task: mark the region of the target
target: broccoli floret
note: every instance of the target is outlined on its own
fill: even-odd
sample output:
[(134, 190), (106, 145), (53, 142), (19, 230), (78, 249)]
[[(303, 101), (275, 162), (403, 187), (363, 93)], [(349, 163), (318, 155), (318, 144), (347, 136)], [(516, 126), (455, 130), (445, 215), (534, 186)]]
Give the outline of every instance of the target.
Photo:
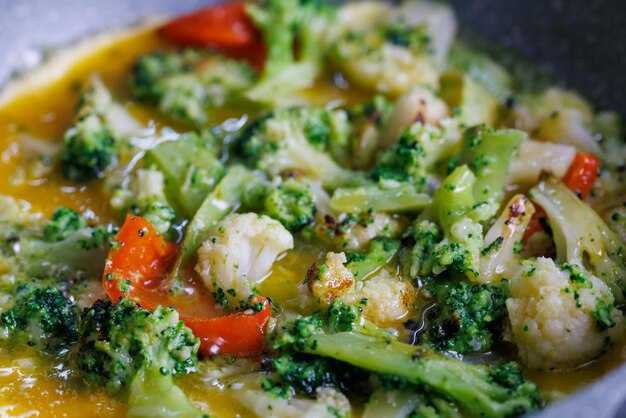
[(159, 416), (197, 416), (202, 415), (187, 400), (182, 392), (173, 382), (173, 376), (194, 371), (196, 365), (199, 341), (179, 318), (177, 312), (171, 308), (158, 307), (153, 311), (143, 309), (130, 301), (122, 299), (119, 303), (97, 301), (94, 305), (83, 312), (79, 332), (79, 346), (76, 360), (84, 379), (90, 384), (106, 389), (111, 393), (118, 393), (124, 390), (129, 390), (129, 416), (155, 416), (145, 412), (151, 410)]
[(132, 91), (139, 99), (150, 101), (157, 101), (164, 94), (163, 87), (158, 81), (178, 74), (191, 72), (202, 60), (205, 56), (203, 52), (187, 49), (176, 53), (161, 51), (156, 51), (139, 58), (133, 67), (133, 72), (130, 81)]
[(112, 105), (112, 98), (102, 83), (94, 78), (84, 91), (78, 103), (76, 117), (74, 123), (66, 132), (64, 136), (64, 145), (60, 152), (63, 174), (67, 179), (80, 182), (103, 178), (106, 169), (117, 160), (118, 144), (115, 134), (109, 125), (107, 115)]
[(431, 174), (437, 163), (453, 155), (455, 147), (460, 142), (460, 135), (454, 124), (450, 123), (441, 127), (436, 127), (432, 125), (418, 122), (406, 129), (400, 138), (398, 145), (392, 147), (381, 154), (371, 176), (375, 181), (388, 180), (410, 183), (419, 190), (423, 190), (426, 183), (426, 175)]
[(442, 232), (438, 225), (431, 221), (418, 219), (407, 232), (407, 236), (411, 237), (415, 242), (410, 252), (405, 253), (403, 266), (407, 274), (411, 277), (422, 277), (430, 275), (435, 267), (436, 260), (433, 256), (435, 247), (442, 239)]
[(430, 213), (426, 215), (426, 219), (418, 218), (409, 234), (416, 242), (410, 256), (405, 257), (406, 270), (418, 276), (438, 275), (449, 269), (465, 275), (470, 280), (475, 280), (479, 273), (479, 265), (483, 242), (483, 235), (481, 221), (487, 218), (489, 214), (485, 210), (486, 205), (476, 204), (473, 194), (473, 189), (475, 182), (475, 177), (466, 165), (456, 168), (444, 181), (433, 197), (433, 205)]
[(16, 247), (14, 255), (23, 272), (28, 275), (41, 278), (50, 277), (70, 277), (77, 278), (98, 276), (101, 272), (110, 247), (110, 241), (116, 231), (111, 227), (91, 226), (74, 211), (66, 208), (58, 208), (42, 231), (35, 229), (26, 230), (19, 234), (19, 247)]
[(499, 285), (485, 284), (471, 285), (463, 281), (455, 285), (444, 283), (434, 283), (428, 287), (429, 292), (435, 295), (436, 309), (428, 310), (429, 329), (422, 337), (421, 342), (440, 351), (452, 351), (462, 354), (489, 351), (492, 345), (494, 325), (507, 315), (506, 303), (506, 281)]
[(512, 363), (496, 366), (487, 366), (470, 364), (455, 358), (446, 357), (425, 346), (415, 346), (399, 342), (395, 338), (358, 318), (358, 312), (348, 310), (342, 305), (336, 306), (343, 323), (350, 323), (353, 315), (357, 316), (350, 332), (343, 332), (331, 326), (335, 314), (319, 312), (289, 321), (281, 326), (272, 346), (282, 354), (303, 353), (313, 357), (318, 356), (337, 361), (337, 366), (332, 369), (337, 373), (345, 366), (353, 367), (377, 376), (386, 390), (417, 387), (422, 394), (428, 394), (428, 400), (450, 399), (462, 409), (471, 410), (478, 415), (488, 417), (510, 417), (532, 412), (540, 407), (541, 401), (538, 390), (532, 383), (525, 381), (518, 367)]
[[(328, 44), (336, 31), (336, 10), (320, 1), (290, 0), (265, 0), (257, 4), (252, 4), (247, 7), (247, 11), (255, 25), (262, 33), (267, 51), (267, 59), (259, 81), (246, 95), (251, 100), (268, 103), (284, 103), (293, 92), (309, 86), (314, 82), (322, 67), (322, 59)], [(294, 50), (297, 44), (299, 51)]]
[(315, 198), (309, 183), (303, 180), (295, 178), (290, 178), (279, 182), (271, 187), (268, 191), (263, 202), (263, 213), (280, 222), (291, 232), (296, 232), (313, 222), (316, 213)]
[(335, 300), (328, 308), (326, 321), (331, 330), (338, 332), (345, 332), (353, 330), (359, 326), (359, 321), (362, 309), (359, 306), (347, 305), (339, 300)]
[(4, 337), (33, 346), (44, 351), (51, 351), (77, 340), (77, 333), (78, 313), (72, 302), (65, 297), (57, 290), (53, 288), (36, 289), (19, 299), (14, 307), (0, 315), (0, 328)]
[(140, 57), (135, 64), (131, 81), (131, 88), (137, 98), (146, 102), (157, 105), (162, 113), (175, 119), (200, 126), (208, 120), (207, 114), (210, 110), (232, 102), (245, 90), (253, 84), (256, 77), (255, 71), (246, 63), (232, 60), (225, 57), (202, 51), (183, 50), (168, 52), (159, 51)]
[(389, 148), (380, 154), (376, 165), (370, 174), (371, 179), (377, 183), (355, 188), (343, 188), (336, 190), (330, 203), (332, 208), (341, 212), (355, 213), (364, 212), (371, 209), (393, 212), (404, 212), (422, 209), (431, 203), (430, 197), (424, 193), (428, 176), (433, 176), (437, 163), (454, 154), (455, 145), (460, 141), (460, 135), (454, 124), (450, 121), (441, 127), (437, 127), (419, 122), (415, 123), (404, 131), (398, 144)]
[(314, 142), (318, 135), (311, 136), (311, 132), (307, 130), (307, 124), (312, 123), (317, 123), (317, 111), (313, 109), (286, 109), (276, 111), (257, 120), (248, 126), (240, 136), (236, 144), (238, 153), (244, 157), (249, 165), (265, 172), (273, 177), (286, 172), (296, 172), (315, 180), (319, 180), (325, 188), (335, 188), (343, 186), (357, 184), (361, 181), (360, 177), (353, 172), (342, 167), (328, 154), (324, 150), (320, 143)]
[(305, 395), (310, 397), (314, 397), (318, 388), (325, 387), (338, 387), (340, 384), (334, 364), (323, 359), (304, 355), (297, 356), (285, 354), (273, 360), (272, 364), (278, 376), (283, 384), (291, 388), (297, 393)]
[(176, 205), (176, 209), (185, 217), (190, 218), (194, 215), (206, 197), (219, 182), (225, 173), (225, 168), (215, 155), (214, 145), (215, 139), (211, 132), (189, 133), (181, 135), (178, 139), (161, 143), (147, 152), (143, 164), (148, 167), (154, 166), (164, 174), (164, 191), (169, 201)]
[(595, 211), (564, 185), (554, 178), (548, 178), (530, 191), (531, 199), (543, 207), (547, 214), (553, 234), (557, 255), (556, 259), (557, 263), (566, 263), (575, 264), (602, 280), (611, 290), (617, 303), (624, 303), (626, 290), (626, 248), (620, 238), (612, 231)]
[(44, 237), (47, 241), (52, 242), (62, 241), (75, 232), (87, 226), (86, 221), (78, 215), (76, 211), (63, 207), (59, 207), (54, 212), (43, 231)]

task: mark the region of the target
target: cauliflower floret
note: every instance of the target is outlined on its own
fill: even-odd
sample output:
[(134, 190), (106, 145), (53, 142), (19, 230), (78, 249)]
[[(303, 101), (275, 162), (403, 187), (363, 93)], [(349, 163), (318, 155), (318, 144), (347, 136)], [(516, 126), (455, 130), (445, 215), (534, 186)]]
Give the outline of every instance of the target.
[(322, 221), (317, 223), (315, 229), (315, 236), (337, 250), (363, 250), (374, 238), (379, 237), (394, 238), (400, 235), (406, 226), (402, 219), (393, 217), (386, 213), (379, 212), (369, 214), (341, 216), (336, 218), (329, 214), (324, 215)]
[(601, 154), (601, 149), (592, 132), (591, 125), (593, 113), (588, 103), (575, 93), (555, 88), (551, 88), (537, 96), (531, 95), (523, 96), (520, 104), (514, 108), (511, 115), (512, 119), (511, 123), (517, 128), (523, 129), (534, 137), (553, 142), (559, 142), (573, 145), (582, 150), (597, 155)]
[(253, 213), (230, 215), (212, 228), (210, 235), (198, 251), (198, 262), (196, 266), (196, 270), (204, 282), (206, 287), (213, 293), (217, 302), (223, 305), (244, 301), (255, 292), (255, 286), (263, 280), (269, 273), (273, 264), (281, 253), (293, 248), (294, 244), (292, 235), (283, 227), (281, 223), (266, 216)]
[(347, 260), (345, 253), (340, 253), (328, 252), (323, 263), (313, 265), (309, 270), (307, 274), (308, 285), (312, 295), (316, 298), (317, 303), (325, 307), (330, 306), (335, 299), (343, 294), (354, 286), (354, 279), (353, 275), (349, 269), (345, 267)]
[(346, 254), (329, 252), (326, 256), (324, 263), (314, 264), (307, 274), (308, 288), (319, 305), (327, 308), (337, 299), (348, 305), (359, 306), (362, 310), (363, 316), (378, 325), (383, 327), (396, 324), (413, 312), (416, 293), (413, 286), (399, 277), (385, 269), (381, 269), (366, 280), (356, 280), (350, 270), (345, 266), (347, 259)]
[(520, 359), (530, 368), (549, 370), (574, 368), (598, 357), (609, 347), (623, 336), (624, 322), (622, 313), (613, 307), (613, 297), (608, 287), (599, 279), (589, 274), (583, 275), (581, 269), (574, 265), (563, 265), (559, 267), (549, 258), (538, 258), (535, 263), (526, 265), (510, 282), (511, 298), (506, 301), (511, 324), (513, 340), (518, 346)]
[(339, 297), (342, 302), (349, 305), (355, 305), (361, 307), (363, 316), (379, 326), (384, 327), (397, 324), (408, 317), (413, 311), (416, 292), (413, 286), (396, 275), (391, 273), (386, 269), (382, 269), (366, 280), (356, 282), (350, 291)]

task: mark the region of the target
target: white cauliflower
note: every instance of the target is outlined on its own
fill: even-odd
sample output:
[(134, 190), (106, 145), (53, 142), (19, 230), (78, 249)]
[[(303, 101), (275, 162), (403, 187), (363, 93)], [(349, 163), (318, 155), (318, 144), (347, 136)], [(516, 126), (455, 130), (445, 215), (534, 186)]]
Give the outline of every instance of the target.
[(363, 316), (379, 326), (384, 327), (395, 324), (409, 316), (413, 311), (416, 292), (414, 287), (399, 276), (391, 273), (386, 269), (382, 269), (370, 276), (365, 280), (356, 280), (350, 270), (345, 266), (347, 259), (344, 253), (338, 253), (328, 252), (325, 261), (312, 267), (307, 276), (309, 290), (319, 305), (327, 308), (337, 299), (348, 305), (359, 306), (362, 310)]
[(294, 244), (292, 235), (283, 227), (281, 223), (266, 216), (253, 213), (231, 215), (221, 221), (213, 227), (209, 236), (198, 251), (198, 262), (196, 266), (196, 270), (204, 282), (206, 287), (216, 296), (216, 301), (223, 305), (244, 301), (255, 292), (255, 286), (263, 280), (269, 274), (273, 264), (282, 253), (293, 248)]
[(340, 253), (328, 252), (323, 263), (313, 265), (307, 274), (307, 279), (309, 288), (317, 303), (325, 307), (330, 306), (334, 300), (353, 288), (355, 280), (351, 271), (345, 267), (347, 260), (345, 253)]
[(601, 154), (601, 149), (592, 132), (592, 110), (588, 103), (575, 93), (555, 88), (551, 88), (539, 95), (527, 95), (522, 97), (520, 104), (513, 109), (511, 116), (513, 125), (528, 132), (532, 137), (553, 142), (559, 142), (576, 146), (581, 150), (597, 155)]
[(416, 295), (415, 289), (411, 284), (395, 274), (390, 273), (387, 269), (381, 269), (365, 281), (357, 281), (349, 291), (339, 298), (343, 303), (361, 307), (363, 316), (381, 327), (396, 325), (406, 319), (414, 310), (414, 303)]
[(379, 237), (393, 238), (398, 237), (405, 228), (405, 224), (401, 218), (397, 218), (383, 212), (376, 212), (371, 214), (364, 214), (358, 217), (349, 215), (341, 215), (336, 218), (330, 214), (326, 214), (321, 221), (316, 223), (315, 232), (316, 237), (330, 246), (337, 250), (364, 250), (374, 238)]
[(599, 279), (590, 274), (584, 273), (575, 265), (556, 266), (553, 260), (546, 258), (538, 258), (536, 262), (525, 265), (510, 282), (511, 298), (507, 300), (507, 307), (512, 328), (512, 337), (518, 347), (520, 360), (530, 368), (543, 370), (570, 369), (581, 365), (598, 357), (623, 336), (624, 320), (621, 311), (613, 307), (613, 297), (608, 287)]

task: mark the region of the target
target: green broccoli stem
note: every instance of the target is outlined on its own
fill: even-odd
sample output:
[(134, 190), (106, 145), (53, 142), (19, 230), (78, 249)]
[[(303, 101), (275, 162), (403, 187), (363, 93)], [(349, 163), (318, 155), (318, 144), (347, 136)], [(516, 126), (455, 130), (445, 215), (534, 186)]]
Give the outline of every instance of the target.
[(155, 165), (164, 175), (165, 179), (165, 192), (169, 201), (176, 205), (176, 211), (188, 218), (192, 217), (208, 194), (224, 174), (224, 167), (214, 154), (214, 150), (198, 134), (187, 134), (174, 141), (164, 142), (151, 149), (146, 153), (145, 166)]
[(187, 228), (181, 251), (175, 264), (171, 277), (177, 277), (180, 270), (191, 261), (212, 227), (232, 211), (239, 204), (247, 190), (253, 189), (260, 180), (252, 172), (241, 166), (232, 166), (216, 187), (203, 202)]
[(468, 215), (474, 207), (475, 201), (473, 192), (476, 182), (476, 177), (467, 166), (462, 166), (456, 168), (444, 181), (440, 188), (436, 192), (433, 198), (433, 206), (437, 220), (448, 237), (451, 228), (455, 223)]
[(102, 274), (104, 263), (109, 252), (109, 239), (112, 233), (106, 229), (85, 227), (73, 232), (61, 241), (49, 242), (36, 238), (28, 237), (20, 237), (20, 249), (16, 256), (26, 274), (37, 277), (63, 276), (84, 277), (98, 277)]
[(153, 367), (147, 370), (141, 369), (132, 380), (129, 393), (127, 418), (166, 418), (170, 417), (187, 418), (197, 418), (205, 416), (201, 411), (191, 404), (181, 389), (174, 384), (173, 379), (171, 375), (163, 375), (158, 367)]
[(371, 210), (377, 211), (396, 212), (407, 212), (420, 210), (432, 203), (429, 195), (424, 193), (419, 193), (415, 188), (408, 184), (398, 184), (387, 188), (383, 188), (378, 185), (372, 185), (354, 188), (342, 188), (335, 190), (330, 203), (331, 208), (339, 212), (354, 213), (365, 213)]
[(476, 202), (487, 202), (495, 204), (493, 208), (493, 216), (504, 196), (504, 187), (512, 155), (523, 141), (527, 138), (527, 134), (517, 130), (494, 130), (483, 125), (467, 130), (464, 137), (463, 148), (461, 155), (461, 162), (470, 166), (476, 177), (473, 189)]
[(332, 334), (317, 334), (307, 338), (305, 344), (295, 347), (306, 353), (329, 357), (372, 372), (400, 377), (415, 385), (426, 385), (455, 400), (463, 407), (483, 417), (506, 417), (538, 409), (536, 403), (530, 396), (516, 396), (508, 389), (493, 382), (490, 376), (490, 370), (487, 366), (474, 365), (440, 355), (430, 349), (390, 340), (386, 340), (348, 332)]

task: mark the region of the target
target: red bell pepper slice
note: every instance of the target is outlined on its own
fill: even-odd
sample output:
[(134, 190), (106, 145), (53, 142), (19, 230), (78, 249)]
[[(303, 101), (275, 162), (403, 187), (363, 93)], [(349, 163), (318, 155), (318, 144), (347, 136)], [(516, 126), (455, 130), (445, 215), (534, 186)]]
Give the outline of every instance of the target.
[(271, 308), (266, 298), (259, 298), (255, 302), (261, 302), (263, 307), (259, 312), (250, 313), (240, 312), (221, 317), (208, 319), (204, 318), (182, 318), (185, 323), (201, 341), (200, 350), (203, 355), (214, 355), (220, 353), (224, 353), (235, 356), (246, 357), (256, 355), (264, 346), (264, 337), (271, 314)]
[(160, 28), (159, 33), (169, 42), (179, 46), (205, 47), (217, 50), (232, 58), (246, 60), (258, 68), (262, 68), (265, 58), (265, 49), (261, 34), (256, 28), (246, 12), (244, 2), (220, 4), (201, 9), (174, 19)]
[[(167, 278), (167, 274), (175, 259), (176, 246), (162, 238), (152, 225), (142, 217), (128, 215), (124, 224), (116, 236), (105, 265), (105, 269), (102, 281), (104, 290), (111, 299), (116, 302), (122, 297), (126, 297), (146, 309), (153, 309), (158, 305), (177, 307), (175, 301), (161, 285)], [(191, 315), (181, 312), (181, 318), (201, 341), (200, 350), (203, 355), (253, 356), (262, 350), (264, 343), (264, 337), (271, 314), (271, 310), (267, 299), (258, 297), (254, 302), (263, 304), (259, 312), (240, 312), (220, 317), (207, 317)], [(212, 300), (201, 301), (210, 304)]]
[(115, 237), (105, 265), (103, 280), (103, 287), (108, 296), (116, 303), (121, 297), (126, 297), (145, 307), (145, 304), (150, 305), (149, 299), (144, 301), (144, 297), (156, 290), (158, 286), (167, 275), (167, 271), (176, 254), (176, 246), (164, 239), (148, 221), (141, 217), (128, 215), (122, 227)]
[(599, 163), (598, 158), (591, 154), (585, 153), (577, 153), (568, 171), (563, 178), (563, 183), (576, 193), (583, 199), (587, 197), (591, 191), (598, 175)]

